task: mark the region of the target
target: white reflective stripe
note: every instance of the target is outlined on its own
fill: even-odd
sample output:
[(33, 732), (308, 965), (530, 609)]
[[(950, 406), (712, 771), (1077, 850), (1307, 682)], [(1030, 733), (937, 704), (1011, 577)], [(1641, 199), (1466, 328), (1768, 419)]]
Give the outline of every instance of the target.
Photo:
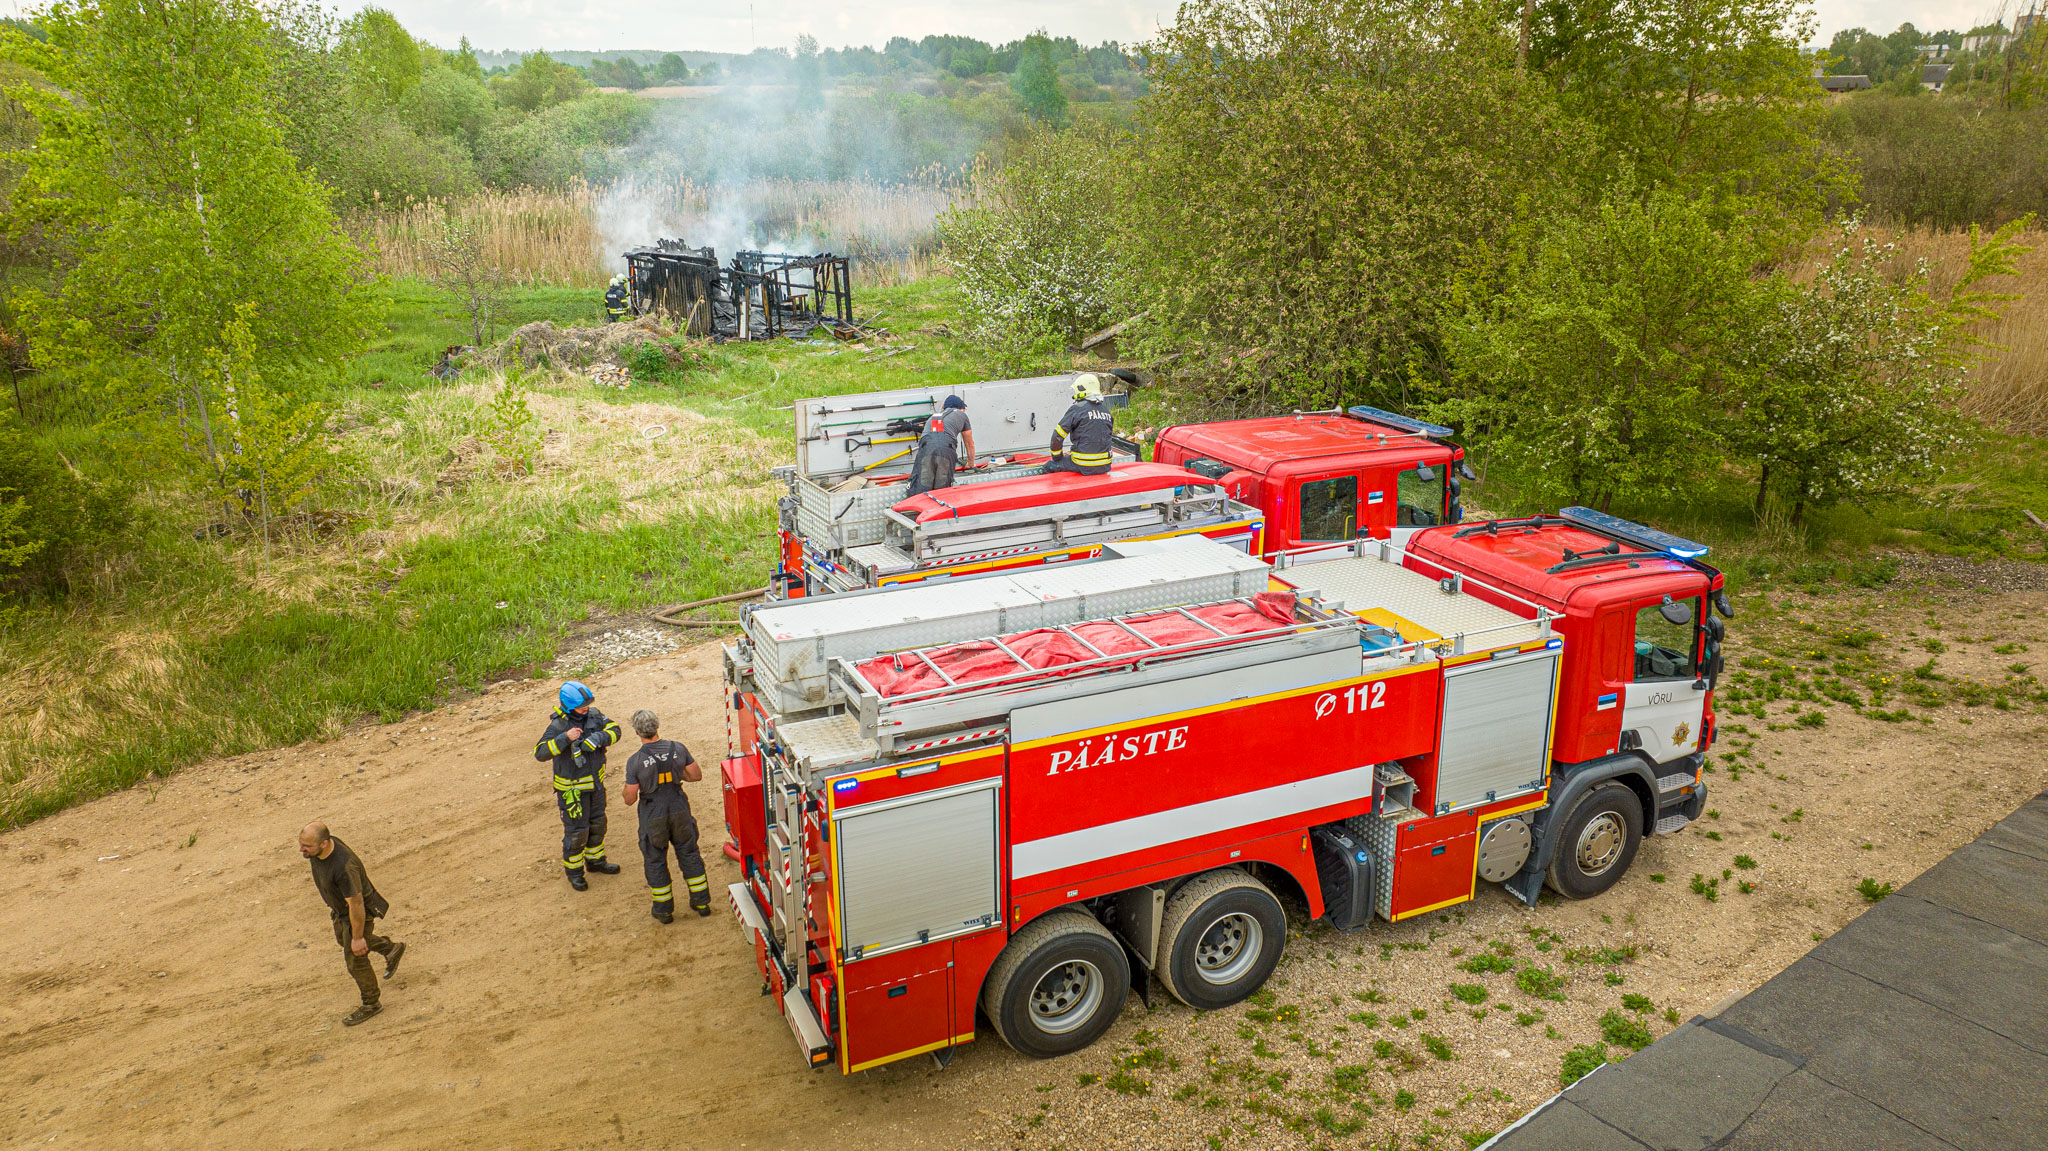
[(1369, 799), (1373, 788), (1373, 767), (1356, 768), (1017, 844), (1012, 848), (1012, 875), (1021, 878), (1151, 848), (1340, 803)]

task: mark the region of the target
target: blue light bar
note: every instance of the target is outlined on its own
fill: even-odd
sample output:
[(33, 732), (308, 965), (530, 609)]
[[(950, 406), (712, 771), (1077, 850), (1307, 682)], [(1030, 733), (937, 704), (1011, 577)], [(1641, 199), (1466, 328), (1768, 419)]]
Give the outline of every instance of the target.
[(1422, 421), (1371, 406), (1359, 405), (1346, 409), (1351, 418), (1377, 423), (1432, 437), (1448, 437), (1455, 434), (1452, 428)]
[(1552, 649), (1561, 648), (1563, 642), (1561, 638), (1552, 638), (1545, 645), (1547, 649)]
[(848, 777), (835, 782), (833, 786), (835, 791), (840, 792), (850, 791), (856, 787), (858, 782), (856, 778)]
[(1679, 559), (1697, 559), (1709, 554), (1708, 546), (1585, 507), (1574, 506), (1562, 509), (1560, 516), (1571, 523), (1599, 534)]

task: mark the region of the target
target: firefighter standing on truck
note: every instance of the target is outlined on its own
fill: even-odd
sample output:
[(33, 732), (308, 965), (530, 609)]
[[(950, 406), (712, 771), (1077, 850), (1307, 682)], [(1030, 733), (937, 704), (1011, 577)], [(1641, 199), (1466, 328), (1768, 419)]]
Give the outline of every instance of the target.
[(639, 811), (639, 837), (654, 918), (665, 924), (672, 922), (674, 907), (673, 886), (667, 860), (668, 849), (674, 849), (689, 892), (689, 905), (701, 918), (711, 915), (708, 875), (698, 848), (698, 828), (681, 783), (701, 781), (702, 772), (688, 748), (679, 742), (659, 738), (659, 717), (643, 708), (632, 715), (630, 723), (643, 744), (627, 761), (623, 801)]
[(608, 323), (622, 322), (627, 316), (629, 309), (629, 293), (625, 276), (622, 274), (613, 276), (604, 297), (605, 312)]
[(941, 411), (926, 420), (916, 446), (908, 497), (928, 491), (952, 486), (956, 470), (963, 466), (972, 467), (974, 457), (974, 439), (964, 400), (959, 395), (949, 395), (944, 402)]
[(593, 706), (594, 692), (581, 682), (567, 681), (559, 688), (558, 705), (534, 753), (536, 761), (553, 761), (553, 784), (563, 825), (562, 861), (570, 885), (578, 891), (587, 890), (586, 869), (603, 874), (618, 874), (620, 867), (605, 860), (604, 838), (607, 825), (603, 779), (605, 748), (619, 741), (621, 729)]
[(1060, 420), (1053, 433), (1050, 450), (1053, 458), (1044, 467), (1045, 472), (1070, 472), (1086, 475), (1100, 475), (1110, 472), (1111, 442), (1114, 433), (1113, 416), (1103, 403), (1099, 379), (1094, 373), (1081, 373), (1074, 381), (1074, 403)]

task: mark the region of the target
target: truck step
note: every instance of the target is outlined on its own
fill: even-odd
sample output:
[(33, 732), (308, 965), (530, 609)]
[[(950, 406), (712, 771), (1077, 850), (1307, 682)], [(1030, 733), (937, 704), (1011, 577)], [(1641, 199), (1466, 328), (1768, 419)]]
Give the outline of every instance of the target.
[(1653, 830), (1653, 834), (1661, 835), (1674, 833), (1684, 828), (1691, 820), (1683, 814), (1677, 814), (1659, 818)]
[(1694, 776), (1690, 773), (1681, 773), (1660, 777), (1657, 781), (1657, 788), (1660, 793), (1667, 793), (1678, 790), (1694, 781)]

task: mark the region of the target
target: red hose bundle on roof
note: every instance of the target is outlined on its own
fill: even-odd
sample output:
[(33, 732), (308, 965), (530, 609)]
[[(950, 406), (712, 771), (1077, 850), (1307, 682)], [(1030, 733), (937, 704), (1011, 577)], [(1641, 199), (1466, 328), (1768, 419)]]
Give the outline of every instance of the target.
[(1099, 621), (1073, 625), (1067, 632), (1047, 627), (1000, 637), (1001, 647), (991, 641), (969, 641), (916, 652), (891, 653), (856, 664), (861, 675), (884, 699), (946, 687), (948, 676), (954, 684), (970, 684), (1114, 656), (1138, 657), (1155, 649), (1205, 641), (1259, 632), (1295, 622), (1293, 592), (1265, 592), (1248, 603), (1233, 601), (1127, 618), (1120, 623)]

